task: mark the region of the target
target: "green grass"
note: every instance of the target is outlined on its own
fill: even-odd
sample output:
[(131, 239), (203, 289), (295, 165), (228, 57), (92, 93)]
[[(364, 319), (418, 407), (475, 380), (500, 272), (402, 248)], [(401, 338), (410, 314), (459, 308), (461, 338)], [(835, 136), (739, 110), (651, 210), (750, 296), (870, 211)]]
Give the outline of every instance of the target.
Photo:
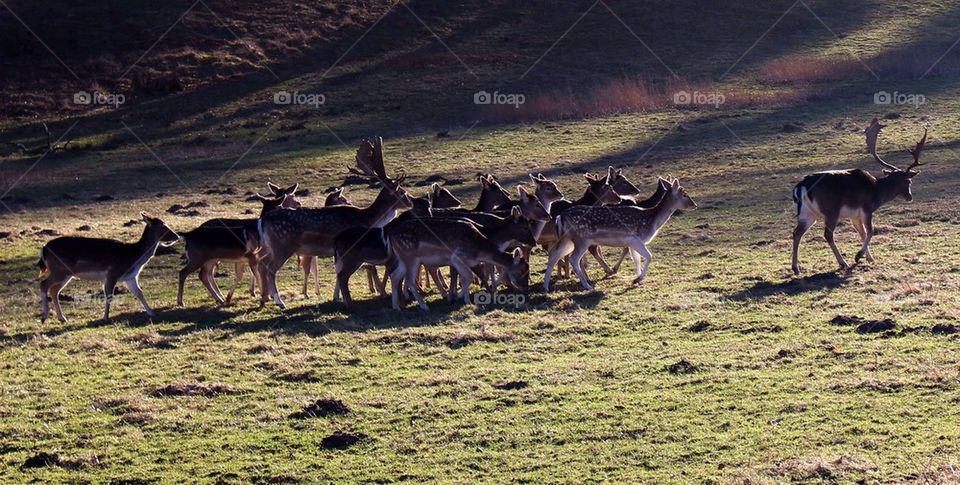
[[(305, 300), (297, 296), (300, 280), (292, 265), (282, 273), (290, 310), (260, 309), (244, 295), (231, 307), (215, 310), (195, 279), (188, 281), (187, 309), (173, 309), (178, 255), (158, 256), (143, 273), (143, 288), (162, 316), (149, 322), (129, 295), (119, 297), (113, 323), (98, 323), (99, 303), (64, 304), (70, 322), (39, 324), (34, 267), (42, 237), (18, 236), (3, 243), (3, 351), (0, 434), (5, 440), (4, 475), (8, 480), (314, 480), (624, 480), (670, 482), (722, 481), (739, 477), (778, 480), (894, 481), (956, 463), (958, 381), (956, 337), (931, 334), (934, 323), (957, 323), (960, 278), (954, 160), (947, 141), (956, 138), (954, 105), (937, 104), (894, 120), (881, 146), (905, 145), (916, 135), (919, 116), (928, 116), (934, 138), (924, 156), (931, 164), (917, 180), (914, 204), (894, 203), (880, 212), (874, 250), (878, 261), (841, 276), (815, 229), (803, 247), (802, 260), (812, 277), (798, 280), (789, 276), (790, 187), (804, 172), (838, 165), (874, 168), (861, 153), (861, 134), (833, 128), (839, 120), (866, 119), (873, 107), (866, 105), (834, 113), (830, 105), (815, 105), (788, 113), (806, 124), (800, 133), (783, 133), (775, 111), (748, 111), (723, 114), (669, 113), (477, 130), (462, 138), (405, 137), (386, 140), (388, 162), (418, 178), (434, 172), (469, 179), (476, 170), (489, 170), (512, 182), (535, 170), (554, 173), (571, 197), (585, 185), (571, 167), (626, 163), (630, 175), (647, 190), (656, 174), (677, 174), (702, 207), (672, 219), (653, 244), (654, 262), (646, 284), (630, 289), (631, 267), (598, 285), (598, 293), (585, 293), (569, 279), (547, 296), (534, 289), (523, 309), (448, 305), (433, 295), (428, 316), (411, 307), (397, 314), (354, 279), (354, 293), (362, 300), (353, 313), (332, 305), (330, 264), (322, 264), (323, 295)], [(212, 204), (209, 213), (235, 213), (250, 203), (220, 204), (230, 196), (200, 195), (159, 176), (116, 203), (58, 205), (54, 192), (36, 196), (55, 206), (4, 218), (11, 231), (55, 227), (67, 233), (82, 223), (92, 223), (95, 234), (132, 237), (138, 229), (119, 227), (143, 207), (161, 213), (167, 205), (202, 199)], [(224, 184), (259, 189), (250, 179), (300, 180), (313, 190), (335, 183), (351, 153), (345, 147), (295, 151), (283, 163), (230, 174)], [(155, 388), (183, 382), (224, 383), (238, 392), (210, 397), (150, 397)], [(895, 319), (897, 335), (887, 338), (828, 323), (837, 315)], [(299, 420), (287, 416), (321, 397), (341, 400), (351, 409), (345, 416)], [(76, 470), (60, 467), (20, 469), (22, 463), (40, 450), (85, 463)], [(348, 450), (322, 450), (320, 441), (337, 429), (369, 436)], [(75, 283), (65, 291), (79, 300), (96, 289), (93, 283)], [(852, 257), (857, 236), (847, 227), (839, 238), (844, 252)], [(683, 359), (697, 367), (693, 374), (672, 374), (667, 368)], [(174, 228), (187, 230), (201, 220), (167, 216)], [(456, 192), (472, 202), (476, 186), (469, 180)], [(522, 389), (500, 390), (495, 384), (523, 380)], [(368, 201), (373, 192), (352, 188), (347, 194)], [(738, 145), (720, 123), (728, 124), (747, 145)], [(636, 151), (662, 138), (642, 161)], [(544, 255), (535, 253), (535, 273), (542, 271)], [(108, 171), (106, 160), (91, 159), (91, 166)], [(171, 194), (154, 198), (146, 187)], [(668, 130), (678, 120), (687, 131)], [(141, 152), (138, 163), (152, 164)]]
[[(153, 482), (461, 482), (880, 483), (957, 481), (960, 464), (960, 358), (957, 335), (933, 333), (934, 325), (960, 325), (960, 212), (957, 208), (960, 89), (951, 77), (860, 79), (812, 88), (831, 92), (794, 105), (746, 109), (676, 110), (529, 124), (473, 124), (472, 93), (480, 89), (527, 92), (595, 85), (630, 72), (663, 82), (662, 66), (599, 5), (523, 82), (514, 81), (588, 5), (553, 9), (534, 4), (471, 7), (410, 2), (411, 6), (478, 74), (461, 73), (459, 63), (417, 64), (447, 51), (400, 10), (323, 80), (325, 66), (279, 67), (284, 83), (264, 76), (226, 80), (210, 89), (135, 103), (118, 111), (81, 114), (51, 125), (59, 134), (77, 120), (82, 148), (38, 159), (13, 155), (0, 158), (4, 188), (26, 174), (2, 200), (0, 224), (0, 316), (0, 481)], [(143, 209), (159, 214), (176, 230), (187, 231), (206, 219), (258, 208), (242, 194), (265, 189), (266, 180), (309, 188), (306, 205), (321, 205), (323, 189), (342, 183), (359, 137), (383, 133), (388, 170), (405, 170), (412, 186), (436, 173), (464, 183), (447, 186), (470, 207), (477, 196), (476, 172), (493, 172), (507, 186), (528, 182), (527, 173), (544, 172), (572, 199), (585, 188), (581, 173), (618, 165), (646, 192), (659, 175), (677, 175), (701, 208), (674, 217), (650, 246), (655, 258), (645, 284), (631, 288), (632, 265), (586, 292), (572, 279), (545, 295), (539, 289), (546, 257), (535, 251), (531, 291), (522, 309), (447, 304), (431, 292), (429, 315), (410, 307), (399, 313), (368, 292), (361, 274), (352, 279), (357, 306), (350, 312), (332, 303), (332, 261), (321, 261), (321, 296), (299, 297), (300, 272), (291, 262), (280, 274), (288, 309), (262, 308), (242, 291), (231, 306), (216, 309), (195, 277), (188, 279), (185, 309), (175, 308), (179, 253), (155, 257), (141, 275), (144, 293), (160, 315), (149, 320), (128, 293), (116, 297), (111, 323), (102, 323), (96, 283), (74, 282), (65, 290), (67, 323), (40, 323), (36, 261), (47, 230), (132, 240), (141, 226), (123, 227)], [(754, 78), (761, 63), (784, 55), (853, 52), (866, 58), (892, 50), (953, 42), (954, 2), (856, 4), (806, 2), (842, 37), (836, 38), (799, 4), (727, 78), (722, 73), (791, 4), (734, 4), (702, 23), (663, 8), (608, 2), (683, 78), (713, 80), (718, 88), (770, 90)], [(863, 123), (890, 113), (879, 147), (887, 159), (900, 164), (925, 123), (931, 128), (923, 173), (914, 180), (914, 203), (894, 202), (880, 211), (872, 247), (877, 260), (840, 274), (817, 225), (802, 245), (803, 278), (789, 272), (793, 185), (807, 173), (830, 168), (881, 168), (864, 153)], [(278, 108), (269, 101), (277, 89), (327, 93), (324, 109)], [(920, 107), (878, 107), (871, 101), (878, 90), (923, 93), (928, 102)], [(306, 419), (289, 417), (317, 399), (341, 400), (349, 414)], [(833, 325), (836, 316), (895, 320), (891, 334), (860, 334), (853, 325)], [(207, 396), (157, 396), (153, 391), (172, 384), (222, 385), (228, 392)], [(3, 119), (4, 139), (39, 140), (34, 121)], [(322, 440), (338, 430), (367, 436), (345, 450), (323, 449)], [(168, 206), (203, 200), (209, 204), (197, 218), (166, 214)], [(64, 466), (21, 467), (39, 452), (59, 454)], [(850, 261), (860, 243), (847, 224), (837, 240)], [(346, 194), (359, 204), (372, 200), (374, 191), (356, 184)], [(670, 372), (683, 361), (695, 372)], [(206, 194), (233, 187), (238, 195)]]

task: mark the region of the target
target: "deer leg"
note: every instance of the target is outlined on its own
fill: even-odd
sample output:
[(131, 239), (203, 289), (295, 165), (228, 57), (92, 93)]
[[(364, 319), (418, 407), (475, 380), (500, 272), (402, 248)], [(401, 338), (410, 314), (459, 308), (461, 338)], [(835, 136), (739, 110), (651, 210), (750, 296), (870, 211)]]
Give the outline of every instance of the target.
[(103, 317), (103, 321), (109, 321), (109, 313), (114, 291), (116, 286), (117, 280), (114, 276), (108, 275), (105, 280), (103, 286), (103, 290), (105, 302)]
[(396, 310), (402, 310), (400, 303), (400, 297), (402, 281), (406, 276), (405, 273), (406, 272), (403, 263), (397, 262), (396, 266), (392, 271), (388, 271), (392, 286), (391, 299), (392, 307)]
[(602, 268), (607, 276), (613, 275), (614, 271), (608, 264), (605, 260), (601, 249), (599, 245), (593, 245), (589, 247), (589, 251), (593, 256), (594, 258)]
[(51, 287), (52, 277), (48, 276), (40, 281), (40, 288), (41, 318), (41, 323), (45, 322), (49, 315), (49, 305), (48, 303), (49, 291)]
[(314, 276), (314, 285), (315, 293), (319, 298), (320, 293), (319, 272), (318, 264), (319, 258), (313, 257), (312, 269)]
[(439, 292), (442, 294), (446, 293), (448, 291), (448, 287), (442, 275), (440, 267), (430, 267), (428, 269), (430, 278), (432, 278), (437, 287)]
[(458, 288), (460, 276), (459, 272), (452, 266), (450, 266), (449, 269), (450, 278), (447, 292), (445, 296), (446, 301), (451, 302), (455, 299), (458, 292)]
[(304, 275), (302, 287), (302, 293), (304, 298), (308, 298), (308, 286), (312, 267), (312, 263), (310, 257), (306, 256), (298, 255), (298, 264), (301, 268)]
[[(652, 260), (652, 254), (643, 242), (639, 242), (630, 245), (631, 249), (636, 253), (632, 254), (637, 266), (637, 272), (638, 276), (634, 279), (633, 284), (637, 285), (643, 282), (648, 271), (649, 266)], [(643, 261), (641, 266), (639, 259), (637, 255), (641, 256)]]
[(256, 296), (256, 290), (255, 292), (256, 283), (260, 280), (259, 273), (259, 269), (258, 260), (256, 254), (252, 253), (248, 253), (245, 257), (246, 257), (248, 266), (249, 266), (252, 274), (250, 286), (249, 291), (250, 296)]
[(149, 317), (154, 317), (155, 315), (154, 311), (150, 308), (143, 294), (141, 289), (137, 278), (131, 278), (123, 282), (127, 287), (134, 295), (140, 302), (144, 310)]
[(267, 255), (261, 262), (261, 306), (267, 301), (269, 295), (274, 301), (276, 305), (282, 309), (285, 309), (285, 304), (280, 296), (276, 281), (276, 276), (278, 271), (289, 258), (293, 255), (293, 251), (277, 248)]
[(612, 273), (614, 274), (618, 273), (621, 265), (624, 261), (627, 256), (630, 252), (630, 249), (625, 247), (622, 251), (616, 264), (612, 268)]
[(575, 248), (573, 243), (570, 239), (563, 238), (556, 243), (551, 249), (549, 253), (549, 257), (544, 276), (543, 288), (545, 292), (549, 292), (549, 286), (552, 272), (559, 259), (570, 253)]
[(241, 260), (235, 263), (235, 267), (234, 280), (229, 291), (225, 298), (225, 302), (229, 304), (236, 289), (239, 285), (242, 280), (244, 274), (245, 268), (245, 262)]
[(200, 268), (201, 264), (196, 262), (188, 256), (187, 260), (187, 264), (183, 267), (179, 273), (179, 280), (178, 289), (177, 304), (179, 307), (183, 307), (183, 295), (185, 282), (189, 275), (196, 271)]
[(454, 262), (453, 267), (460, 276), (460, 280), (464, 283), (459, 293), (458, 297), (468, 304), (470, 303), (470, 287), (467, 283), (472, 277), (473, 273), (470, 267), (464, 262), (459, 260)]
[(854, 224), (859, 226), (858, 232), (860, 232), (863, 246), (856, 256), (855, 260), (858, 264), (862, 257), (866, 256), (867, 262), (873, 262), (874, 260), (870, 251), (869, 244), (873, 234), (872, 214), (865, 214), (863, 219), (854, 221)]
[(840, 267), (840, 269), (845, 271), (850, 269), (850, 267), (843, 257), (834, 240), (834, 235), (838, 220), (834, 219), (827, 219), (825, 223), (824, 237), (827, 241)]
[(801, 271), (798, 260), (799, 256), (799, 247), (802, 239), (805, 234), (815, 223), (815, 219), (802, 218), (798, 220), (797, 225), (794, 230), (793, 237), (792, 264), (792, 269), (795, 275), (799, 275)]
[(52, 287), (50, 291), (52, 298), (55, 311), (60, 322), (66, 322), (66, 318), (63, 314), (60, 302), (59, 297), (63, 289), (73, 280), (73, 276), (67, 276), (64, 280)]
[(409, 266), (414, 270), (407, 270), (406, 275), (405, 282), (408, 290), (410, 291), (417, 302), (419, 307), (422, 311), (426, 312), (430, 309), (425, 303), (420, 293), (416, 279), (421, 265), (418, 259), (412, 264)]
[(592, 291), (594, 288), (589, 281), (581, 265), (581, 261), (588, 249), (587, 245), (579, 241), (576, 241), (574, 249), (569, 261), (571, 267), (579, 279), (584, 288)]
[(207, 290), (211, 297), (215, 300), (218, 305), (222, 305), (224, 303), (224, 299), (217, 286), (216, 285), (214, 277), (214, 273), (218, 263), (215, 261), (211, 261), (204, 264), (201, 268), (199, 274), (199, 278)]

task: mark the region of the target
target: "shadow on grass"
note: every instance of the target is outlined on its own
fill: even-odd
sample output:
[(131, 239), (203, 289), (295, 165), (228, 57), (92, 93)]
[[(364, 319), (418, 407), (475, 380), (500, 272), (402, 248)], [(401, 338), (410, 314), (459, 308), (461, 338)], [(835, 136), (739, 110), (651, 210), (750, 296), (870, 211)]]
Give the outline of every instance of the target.
[(734, 301), (745, 301), (761, 299), (776, 294), (795, 295), (807, 292), (825, 290), (832, 290), (842, 287), (847, 283), (850, 272), (839, 273), (835, 271), (830, 271), (799, 278), (793, 278), (780, 282), (765, 280), (757, 281), (750, 287), (729, 295), (727, 298)]

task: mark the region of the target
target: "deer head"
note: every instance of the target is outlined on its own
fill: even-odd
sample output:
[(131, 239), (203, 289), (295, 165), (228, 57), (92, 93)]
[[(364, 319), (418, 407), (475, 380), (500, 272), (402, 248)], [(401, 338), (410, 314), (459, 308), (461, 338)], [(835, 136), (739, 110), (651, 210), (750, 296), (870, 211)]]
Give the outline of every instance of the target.
[(878, 135), (885, 126), (879, 123), (875, 117), (865, 131), (867, 148), (869, 152), (878, 163), (886, 168), (882, 172), (886, 175), (883, 179), (885, 185), (892, 188), (894, 193), (907, 201), (912, 201), (911, 179), (920, 173), (914, 169), (925, 164), (919, 162), (920, 155), (924, 147), (927, 137), (927, 130), (925, 126), (923, 136), (913, 149), (906, 150), (912, 156), (913, 162), (906, 169), (902, 169), (885, 161), (877, 154), (876, 147)]
[(453, 195), (450, 191), (436, 183), (432, 183), (430, 196), (431, 198), (431, 206), (434, 208), (457, 208), (461, 207), (461, 201)]
[(155, 240), (164, 246), (171, 246), (179, 241), (180, 237), (177, 233), (167, 226), (161, 219), (151, 216), (145, 212), (140, 211), (140, 215), (143, 221), (146, 225), (145, 232), (145, 236), (148, 236), (151, 240)]
[(329, 206), (351, 205), (350, 201), (343, 195), (344, 187), (340, 186), (342, 187), (337, 187), (327, 193), (325, 200), (324, 206), (331, 207)]
[(562, 193), (554, 182), (544, 177), (542, 173), (538, 173), (537, 175), (530, 174), (529, 176), (535, 187), (535, 193), (537, 197), (543, 204), (545, 208), (550, 204), (564, 198)]
[(622, 196), (632, 196), (640, 194), (640, 190), (622, 174), (622, 170), (609, 166), (608, 169), (608, 175), (609, 182), (613, 187), (616, 193)]
[(519, 209), (524, 217), (531, 221), (536, 221), (545, 222), (551, 220), (550, 214), (543, 206), (540, 200), (533, 194), (527, 192), (524, 186), (517, 184), (517, 190), (519, 197)]
[(583, 174), (589, 185), (588, 192), (597, 200), (599, 205), (605, 205), (617, 203), (621, 200), (618, 194), (610, 183), (611, 175), (609, 172), (604, 176), (596, 176), (590, 173)]
[(503, 277), (507, 285), (519, 291), (527, 292), (529, 285), (529, 264), (524, 259), (520, 248), (515, 248), (511, 254), (512, 258), (511, 265), (503, 268)]
[(693, 209), (697, 208), (696, 202), (689, 196), (681, 185), (679, 179), (675, 178), (668, 182), (670, 184), (664, 197), (664, 202), (668, 201), (678, 209)]

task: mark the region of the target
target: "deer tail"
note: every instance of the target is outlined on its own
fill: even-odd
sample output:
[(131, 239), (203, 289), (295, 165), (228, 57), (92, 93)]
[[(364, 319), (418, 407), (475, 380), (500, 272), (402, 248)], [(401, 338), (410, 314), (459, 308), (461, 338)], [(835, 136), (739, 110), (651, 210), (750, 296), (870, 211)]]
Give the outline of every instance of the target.
[(793, 191), (793, 200), (796, 205), (797, 211), (797, 216), (799, 217), (801, 210), (802, 202), (806, 195), (807, 190), (802, 183), (796, 185)]
[(46, 248), (42, 248), (39, 259), (37, 263), (37, 267), (40, 268), (38, 278), (43, 278), (49, 270), (45, 261), (45, 254)]

